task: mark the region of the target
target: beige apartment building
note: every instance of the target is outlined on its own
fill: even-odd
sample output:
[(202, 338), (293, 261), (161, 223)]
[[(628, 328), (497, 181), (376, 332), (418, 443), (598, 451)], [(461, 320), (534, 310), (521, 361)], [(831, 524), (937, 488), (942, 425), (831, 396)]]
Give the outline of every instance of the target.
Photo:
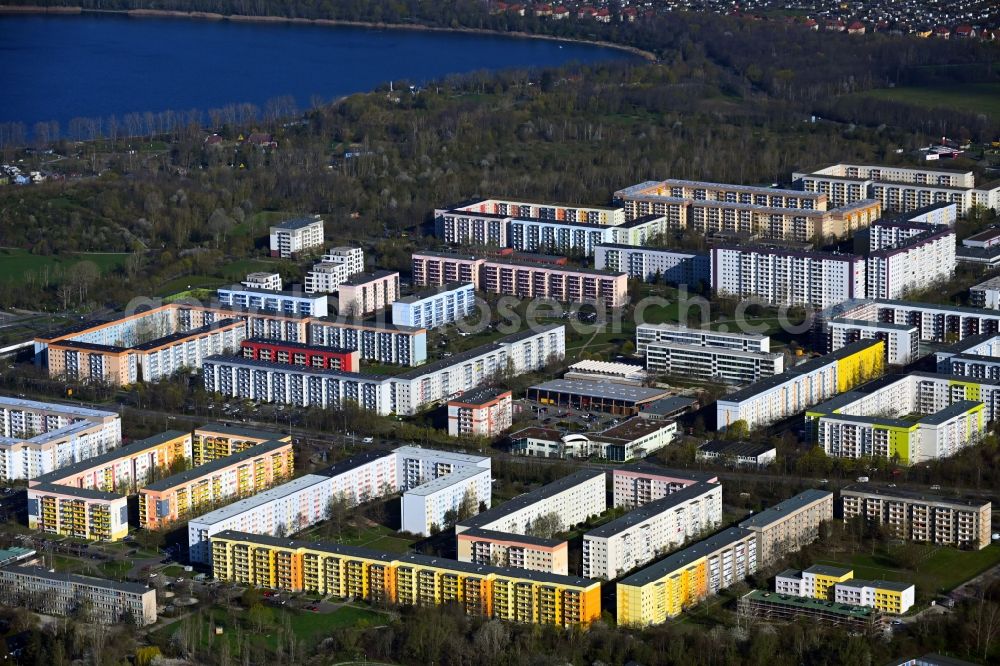
[(781, 502), (742, 521), (739, 526), (757, 534), (757, 566), (764, 566), (775, 560), (804, 546), (817, 538), (820, 524), (833, 520), (833, 492), (815, 489), (809, 489), (787, 500)]
[(557, 301), (578, 303), (587, 302), (598, 302), (612, 308), (625, 306), (628, 300), (627, 287), (628, 277), (626, 273), (614, 273), (585, 268), (575, 268), (543, 265), (511, 260), (490, 260), (483, 263), (481, 288), (488, 293), (515, 296), (519, 298), (549, 298)]
[(457, 559), (461, 562), (467, 562), (484, 565), (508, 567), (539, 571), (563, 575), (568, 575), (568, 542), (559, 540), (474, 528), (465, 531), (457, 535)]
[(339, 313), (361, 316), (386, 308), (400, 297), (400, 281), (399, 272), (380, 270), (371, 273), (360, 273), (350, 277), (339, 285), (338, 293)]
[(412, 254), (412, 281), (414, 286), (442, 286), (447, 283), (452, 283), (456, 282), (465, 284), (472, 283), (477, 291), (480, 287), (480, 270), (486, 259), (464, 254), (447, 252), (424, 252)]
[(942, 545), (981, 549), (989, 545), (991, 537), (991, 501), (972, 498), (948, 498), (903, 490), (874, 488), (863, 484), (844, 488), (841, 492), (844, 520), (860, 517), (883, 526), (900, 538)]

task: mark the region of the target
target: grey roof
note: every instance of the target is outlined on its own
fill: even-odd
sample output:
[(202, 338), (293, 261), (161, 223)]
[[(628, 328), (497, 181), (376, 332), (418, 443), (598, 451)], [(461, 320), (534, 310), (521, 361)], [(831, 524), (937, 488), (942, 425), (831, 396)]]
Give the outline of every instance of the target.
[(162, 491), (198, 479), (214, 472), (289, 445), (289, 443), (276, 440), (271, 440), (250, 447), (238, 453), (214, 460), (186, 471), (170, 476), (145, 486), (145, 490)]
[(218, 287), (218, 291), (227, 291), (243, 293), (251, 293), (266, 296), (289, 298), (294, 298), (312, 301), (326, 299), (328, 295), (325, 293), (307, 293), (303, 291), (289, 290), (275, 290), (257, 287), (251, 287), (240, 284), (233, 284), (233, 285), (222, 287)]
[(322, 352), (327, 353), (352, 353), (357, 350), (345, 348), (318, 345), (314, 345), (298, 342), (275, 339), (254, 337), (256, 338), (247, 338), (244, 342), (249, 343), (278, 346), (306, 351)]
[(866, 579), (850, 579), (837, 584), (842, 586), (859, 588), (864, 587), (873, 587), (899, 591), (901, 592), (913, 587), (914, 584), (896, 581), (890, 581), (878, 579), (874, 580)]
[(596, 477), (605, 477), (605, 472), (601, 470), (589, 469), (584, 469), (559, 479), (542, 487), (516, 497), (500, 505), (478, 514), (460, 522), (459, 525), (463, 527), (482, 527), (498, 520), (510, 514), (541, 501), (547, 499)]
[(666, 468), (648, 463), (644, 462), (640, 462), (635, 464), (616, 468), (615, 471), (631, 472), (664, 477), (689, 480), (692, 482), (699, 482), (716, 483), (718, 478), (716, 474), (707, 472), (703, 472), (692, 470), (681, 470)]
[(212, 525), (309, 487), (327, 481), (329, 477), (317, 474), (307, 474), (249, 497), (191, 519), (189, 523), (197, 523), (201, 525)]
[(272, 225), (270, 227), (286, 230), (295, 230), (304, 228), (317, 222), (322, 223), (323, 219), (309, 216), (303, 216), (301, 217), (291, 218)]
[(619, 581), (619, 585), (643, 586), (656, 581), (684, 566), (688, 565), (702, 557), (709, 555), (745, 538), (752, 536), (751, 531), (738, 527), (733, 527), (722, 531), (689, 547), (675, 553)]
[(790, 514), (818, 501), (828, 498), (832, 501), (833, 493), (829, 491), (814, 489), (809, 489), (777, 504), (740, 522), (739, 526), (743, 528), (763, 528), (786, 517)]
[(852, 568), (839, 567), (835, 566), (819, 564), (814, 564), (803, 571), (803, 573), (811, 573), (817, 575), (835, 577), (841, 577), (853, 572)]
[(906, 331), (911, 331), (918, 330), (917, 325), (905, 324), (900, 324), (885, 322), (860, 320), (848, 318), (839, 317), (829, 320), (828, 324), (837, 324), (859, 326), (882, 329)]
[(280, 432), (253, 429), (226, 423), (210, 423), (197, 427), (194, 432), (203, 431), (210, 433), (217, 433), (237, 437), (242, 437), (267, 441), (289, 436)]
[(417, 291), (412, 294), (399, 298), (394, 303), (410, 304), (436, 296), (459, 290), (465, 288), (474, 288), (474, 283), (449, 282), (440, 286), (432, 287)]
[(215, 355), (204, 358), (204, 363), (216, 363), (235, 366), (239, 366), (264, 369), (276, 372), (293, 373), (338, 377), (346, 380), (365, 381), (376, 383), (382, 383), (388, 381), (391, 377), (387, 375), (381, 375), (358, 373), (326, 368), (318, 368), (304, 365), (288, 364), (278, 364), (268, 361), (250, 359), (240, 355)]
[(706, 251), (687, 250), (658, 247), (642, 246), (614, 243), (597, 243), (594, 248), (608, 248), (632, 251), (670, 254), (694, 258), (703, 258), (708, 260), (710, 253)]
[(476, 528), (470, 528), (458, 534), (457, 537), (468, 538), (477, 538), (486, 541), (513, 541), (545, 548), (554, 548), (567, 543), (563, 540), (545, 538), (528, 535), (511, 534), (506, 532)]
[(113, 501), (121, 498), (125, 496), (124, 494), (107, 492), (95, 489), (82, 488), (69, 485), (62, 485), (46, 482), (33, 484), (30, 489), (42, 493), (70, 495), (79, 497), (85, 499), (89, 499), (101, 501)]
[(80, 575), (71, 573), (53, 572), (39, 566), (21, 566), (14, 565), (3, 568), (3, 570), (36, 577), (54, 582), (71, 583), (121, 591), (128, 593), (141, 595), (152, 591), (152, 588), (136, 583), (120, 582), (107, 579)]
[(117, 413), (113, 412), (60, 403), (36, 401), (5, 396), (0, 396), (0, 408), (11, 408), (38, 411), (50, 411), (85, 418), (102, 420), (109, 417), (118, 417)]
[(970, 507), (979, 508), (992, 506), (990, 500), (972, 497), (946, 497), (942, 495), (926, 493), (922, 491), (897, 488), (889, 488), (866, 484), (855, 484), (844, 487), (841, 491), (841, 496), (848, 495), (852, 496), (871, 495), (890, 500), (906, 500), (918, 503), (930, 503), (942, 505), (954, 508), (966, 509)]
[(342, 286), (356, 286), (383, 279), (394, 275), (398, 277), (399, 273), (396, 271), (391, 271), (380, 269), (371, 272), (359, 273), (351, 275), (346, 280), (341, 283)]
[(585, 533), (584, 538), (609, 538), (670, 510), (680, 504), (706, 495), (716, 488), (722, 488), (718, 485), (699, 482), (680, 489), (658, 500), (646, 503), (618, 518)]
[(650, 402), (642, 408), (642, 413), (652, 414), (669, 415), (682, 410), (690, 408), (699, 403), (697, 399), (680, 396), (671, 396)]
[(651, 401), (669, 395), (669, 390), (650, 388), (614, 383), (584, 380), (566, 379), (557, 379), (529, 387), (529, 390), (548, 391), (580, 395), (589, 397), (638, 403)]
[(513, 259), (499, 258), (491, 258), (486, 261), (484, 265), (511, 266), (555, 272), (577, 273), (610, 278), (616, 278), (628, 275), (624, 272), (603, 270), (586, 267), (572, 266), (544, 265), (534, 262)]
[(424, 566), (432, 566), (482, 576), (495, 574), (536, 581), (542, 583), (580, 587), (589, 587), (600, 584), (593, 580), (584, 578), (523, 569), (474, 564), (444, 558), (415, 554), (401, 554), (333, 543), (313, 542), (252, 534), (229, 530), (215, 534), (213, 538), (248, 541), (281, 548), (295, 548), (302, 547), (338, 555), (360, 557), (390, 562), (397, 561), (403, 565), (407, 563)]
[(773, 445), (755, 442), (743, 441), (711, 440), (697, 447), (699, 451), (724, 455), (752, 457), (757, 457), (767, 452), (776, 450)]
[(511, 393), (509, 389), (498, 387), (479, 387), (466, 392), (448, 402), (478, 405), (487, 403), (492, 401), (501, 395)]
[(229, 318), (214, 322), (210, 324), (185, 331), (175, 333), (143, 343), (135, 345), (132, 349), (142, 351), (146, 351), (158, 348), (185, 339), (211, 333), (225, 327), (239, 325), (244, 325), (243, 321), (236, 319)]
[(35, 483), (51, 483), (110, 462), (142, 451), (159, 445), (175, 438), (184, 436), (189, 433), (175, 430), (170, 430), (111, 450), (104, 453), (58, 469), (35, 478)]
[(486, 467), (470, 466), (472, 467), (463, 467), (446, 474), (437, 477), (422, 484), (407, 490), (405, 494), (416, 496), (428, 496), (479, 475), (485, 473), (490, 480), (490, 468)]

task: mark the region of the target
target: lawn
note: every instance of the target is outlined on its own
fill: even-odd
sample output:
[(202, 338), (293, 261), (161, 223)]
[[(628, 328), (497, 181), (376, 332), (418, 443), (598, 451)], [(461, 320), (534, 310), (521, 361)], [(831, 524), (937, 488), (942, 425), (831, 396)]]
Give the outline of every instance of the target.
[(240, 259), (229, 263), (222, 268), (221, 272), (224, 279), (234, 282), (239, 282), (245, 279), (246, 275), (253, 272), (277, 272), (279, 263), (277, 260), (251, 259)]
[(210, 276), (196, 275), (189, 275), (175, 278), (161, 285), (157, 290), (157, 295), (162, 296), (169, 296), (192, 289), (202, 288), (211, 289), (221, 286), (233, 283), (224, 279)]
[(927, 108), (946, 108), (971, 113), (984, 113), (995, 119), (1000, 118), (1000, 83), (978, 83), (944, 87), (904, 87), (876, 89), (859, 94), (871, 98), (908, 103)]
[[(1000, 563), (1000, 546), (992, 545), (977, 551), (969, 551), (946, 547), (910, 543), (890, 547), (890, 553), (846, 553), (837, 559), (821, 560), (816, 563), (852, 567), (856, 577), (912, 582), (916, 585), (918, 594), (931, 596), (947, 592), (984, 571)], [(892, 556), (904, 548), (914, 550), (918, 558), (915, 570), (899, 568)]]
[(360, 528), (348, 527), (335, 542), (345, 545), (357, 546), (390, 552), (399, 553), (409, 552), (411, 546), (414, 542), (401, 536), (390, 528), (383, 525), (374, 525), (367, 528)]
[(57, 267), (64, 270), (82, 261), (92, 261), (102, 273), (107, 273), (123, 266), (128, 253), (107, 253), (93, 254), (83, 253), (63, 255), (34, 255), (23, 249), (0, 249), (0, 280), (17, 280), (21, 278), (28, 272), (37, 272), (47, 267), (50, 271)]

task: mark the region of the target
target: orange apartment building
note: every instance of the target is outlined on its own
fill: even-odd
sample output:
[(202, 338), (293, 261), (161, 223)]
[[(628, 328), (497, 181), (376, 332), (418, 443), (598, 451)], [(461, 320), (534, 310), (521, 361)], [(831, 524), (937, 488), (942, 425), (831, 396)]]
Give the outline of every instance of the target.
[(448, 416), (448, 431), (451, 436), (471, 436), (494, 437), (510, 427), (512, 422), (512, 391), (489, 388), (483, 388), (470, 391), (448, 402), (447, 408)]
[(189, 470), (147, 485), (140, 491), (139, 504), (140, 527), (147, 529), (158, 529), (189, 516), (198, 511), (240, 498), (253, 495), (292, 477), (294, 469), (294, 456), (291, 443), (273, 440), (252, 446), (230, 456), (216, 459)]
[(291, 436), (281, 433), (244, 428), (220, 423), (203, 425), (194, 430), (192, 445), (192, 457), (193, 465), (197, 467), (208, 462), (221, 459), (241, 452), (253, 446), (270, 441), (291, 442)]

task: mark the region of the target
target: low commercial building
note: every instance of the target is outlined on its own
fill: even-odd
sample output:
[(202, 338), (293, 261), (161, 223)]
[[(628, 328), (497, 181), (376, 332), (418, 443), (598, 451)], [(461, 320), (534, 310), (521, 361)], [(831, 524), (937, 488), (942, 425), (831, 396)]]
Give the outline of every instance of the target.
[(758, 570), (756, 535), (753, 531), (740, 528), (730, 528), (667, 557), (619, 581), (616, 586), (617, 606), (617, 622), (620, 626), (643, 627), (664, 622), (719, 591), (741, 581)]
[(718, 484), (718, 478), (715, 474), (685, 470), (672, 470), (644, 463), (612, 469), (613, 506), (631, 509), (662, 499), (682, 489), (699, 483), (708, 484)]
[(758, 566), (765, 566), (789, 553), (799, 550), (803, 546), (818, 539), (820, 524), (833, 520), (833, 492), (810, 489), (775, 505), (740, 522), (738, 527), (751, 531), (756, 535), (757, 561)]
[(457, 559), (462, 562), (547, 572), (562, 575), (568, 575), (568, 542), (525, 535), (514, 535), (507, 533), (474, 528), (466, 530), (457, 535)]
[(470, 518), (458, 522), (455, 527), (456, 534), (475, 528), (513, 534), (532, 534), (532, 526), (539, 518), (556, 516), (563, 528), (569, 528), (604, 512), (607, 508), (605, 472), (598, 470), (581, 470), (537, 489), (521, 495)]
[(282, 291), (282, 280), (279, 273), (267, 272), (253, 272), (246, 275), (246, 279), (240, 284), (249, 289), (257, 290)]
[(647, 503), (614, 520), (584, 534), (582, 545), (582, 573), (584, 577), (611, 580), (654, 559), (669, 550), (700, 534), (716, 528), (722, 522), (722, 487), (717, 484), (695, 483), (670, 494), (661, 499)]
[(594, 247), (594, 269), (626, 273), (628, 277), (642, 280), (646, 282), (664, 282), (685, 285), (710, 284), (710, 257), (708, 252), (695, 252), (607, 243), (601, 243)]
[(671, 394), (667, 390), (603, 382), (560, 379), (529, 387), (527, 391), (527, 398), (543, 405), (554, 407), (566, 407), (586, 411), (596, 411), (625, 416), (632, 416), (638, 413), (643, 406)]
[(341, 349), (330, 347), (324, 347), (284, 341), (255, 338), (242, 341), (241, 350), (244, 358), (280, 364), (300, 365), (314, 368), (340, 370), (347, 372), (358, 372), (360, 368), (360, 354), (358, 350)]
[(133, 583), (119, 582), (67, 573), (58, 573), (36, 566), (9, 566), (0, 569), (0, 602), (7, 606), (27, 608), (43, 614), (66, 615), (79, 615), (89, 622), (107, 625), (130, 623), (142, 626), (153, 624), (157, 619), (156, 591), (144, 585)]
[(745, 388), (720, 398), (716, 402), (716, 429), (723, 430), (738, 421), (743, 421), (751, 429), (776, 422), (805, 410), (882, 374), (885, 364), (885, 343), (880, 340), (859, 340), (830, 353), (790, 368), (781, 374), (758, 381)]
[(477, 291), (480, 287), (480, 270), (487, 259), (475, 257), (471, 255), (448, 252), (421, 252), (412, 254), (412, 282), (414, 286), (442, 286), (449, 283), (473, 284)]
[(677, 434), (677, 423), (671, 420), (650, 420), (634, 417), (603, 431), (592, 433), (567, 433), (545, 428), (529, 427), (513, 433), (509, 437), (512, 454), (548, 458), (578, 458), (597, 457), (617, 462), (622, 462), (644, 457), (668, 445)]
[(35, 478), (103, 454), (117, 446), (121, 441), (121, 425), (118, 413), (75, 406), (0, 396), (0, 480), (7, 481)]
[(584, 360), (570, 365), (564, 375), (564, 379), (570, 379), (598, 381), (636, 385), (642, 385), (648, 380), (648, 375), (641, 366), (625, 363), (591, 360)]
[(990, 543), (992, 532), (992, 506), (990, 501), (977, 498), (950, 498), (933, 494), (859, 484), (844, 488), (841, 492), (844, 520), (859, 518), (882, 527), (892, 533), (894, 537), (937, 545), (976, 549), (986, 548)]
[(877, 339), (885, 342), (886, 364), (893, 365), (906, 365), (916, 360), (919, 356), (919, 344), (920, 338), (917, 326), (910, 324), (900, 324), (842, 318), (836, 318), (823, 322), (823, 337), (826, 352), (836, 351), (847, 345), (862, 340)]
[(739, 599), (738, 606), (739, 613), (744, 616), (774, 621), (796, 622), (803, 619), (809, 622), (843, 627), (849, 630), (873, 635), (884, 628), (883, 615), (874, 608), (847, 604), (833, 604), (820, 600), (769, 592), (762, 590), (753, 590)]
[(807, 428), (829, 456), (853, 458), (870, 457), (887, 458), (905, 465), (951, 456), (960, 450), (979, 441), (984, 434), (988, 414), (984, 404), (977, 400), (962, 400), (949, 390), (936, 390), (942, 384), (949, 387), (953, 380), (946, 376), (937, 379), (929, 373), (915, 373), (901, 377), (888, 377), (843, 394), (808, 410), (806, 414)]
[(328, 303), (326, 294), (312, 295), (297, 291), (277, 291), (264, 288), (235, 287), (217, 289), (217, 297), (222, 305), (238, 309), (255, 310), (291, 315), (323, 317), (328, 315)]
[(127, 496), (166, 471), (178, 461), (191, 459), (191, 435), (178, 431), (168, 431), (159, 435), (141, 440), (30, 480), (27, 492), (28, 526), (45, 533), (66, 535), (84, 539), (111, 541), (122, 539), (128, 534)]
[(218, 580), (291, 592), (304, 592), (365, 600), (369, 602), (416, 605), (460, 604), (467, 614), (510, 621), (568, 627), (589, 625), (601, 616), (600, 583), (586, 579), (528, 570), (496, 567), (416, 554), (397, 555), (344, 545), (305, 542), (226, 531), (212, 537), (213, 577)]
[(472, 314), (476, 307), (474, 284), (447, 283), (439, 288), (432, 288), (395, 300), (392, 304), (392, 320), (394, 324), (420, 328), (432, 329), (458, 322)]
[(773, 445), (746, 441), (720, 440), (707, 441), (698, 447), (697, 456), (701, 460), (716, 461), (740, 467), (765, 467), (773, 463), (776, 459), (776, 450)]
[(414, 328), (374, 322), (348, 322), (331, 319), (311, 319), (308, 324), (308, 340), (311, 345), (353, 350), (357, 350), (364, 361), (405, 366), (417, 366), (427, 362), (427, 331), (423, 328)]
[(511, 391), (493, 388), (475, 389), (449, 401), (447, 406), (449, 435), (456, 437), (464, 436), (493, 437), (497, 436), (510, 427), (512, 422), (512, 410), (513, 404)]
[(253, 446), (271, 441), (279, 441), (291, 444), (291, 436), (278, 432), (253, 429), (221, 423), (210, 423), (196, 428), (193, 433), (191, 454), (193, 466), (195, 467), (239, 453)]
[(858, 255), (828, 252), (802, 251), (770, 247), (745, 245), (733, 246), (718, 245), (711, 249), (712, 290), (719, 295), (740, 298), (755, 298), (769, 304), (784, 306), (801, 306), (823, 309), (866, 294), (866, 260)]
[(269, 234), (270, 253), (272, 257), (292, 258), (304, 252), (311, 251), (322, 246), (324, 241), (324, 224), (322, 218), (317, 215), (288, 219), (270, 227)]
[(228, 457), (214, 460), (198, 467), (166, 478), (147, 485), (139, 491), (139, 525), (145, 529), (158, 529), (190, 516), (207, 506), (254, 494), (290, 478), (294, 470), (292, 445), (288, 442), (268, 441), (248, 448)]
[(623, 307), (628, 301), (628, 276), (624, 273), (607, 272), (586, 268), (552, 266), (510, 259), (486, 260), (481, 267), (480, 288), (488, 293), (514, 296), (520, 298), (546, 298), (561, 302), (582, 303), (597, 303), (609, 308)]
[(370, 273), (359, 273), (349, 277), (341, 283), (338, 289), (338, 310), (340, 314), (355, 317), (361, 317), (368, 314), (389, 307), (400, 297), (400, 287), (399, 272), (378, 270)]

